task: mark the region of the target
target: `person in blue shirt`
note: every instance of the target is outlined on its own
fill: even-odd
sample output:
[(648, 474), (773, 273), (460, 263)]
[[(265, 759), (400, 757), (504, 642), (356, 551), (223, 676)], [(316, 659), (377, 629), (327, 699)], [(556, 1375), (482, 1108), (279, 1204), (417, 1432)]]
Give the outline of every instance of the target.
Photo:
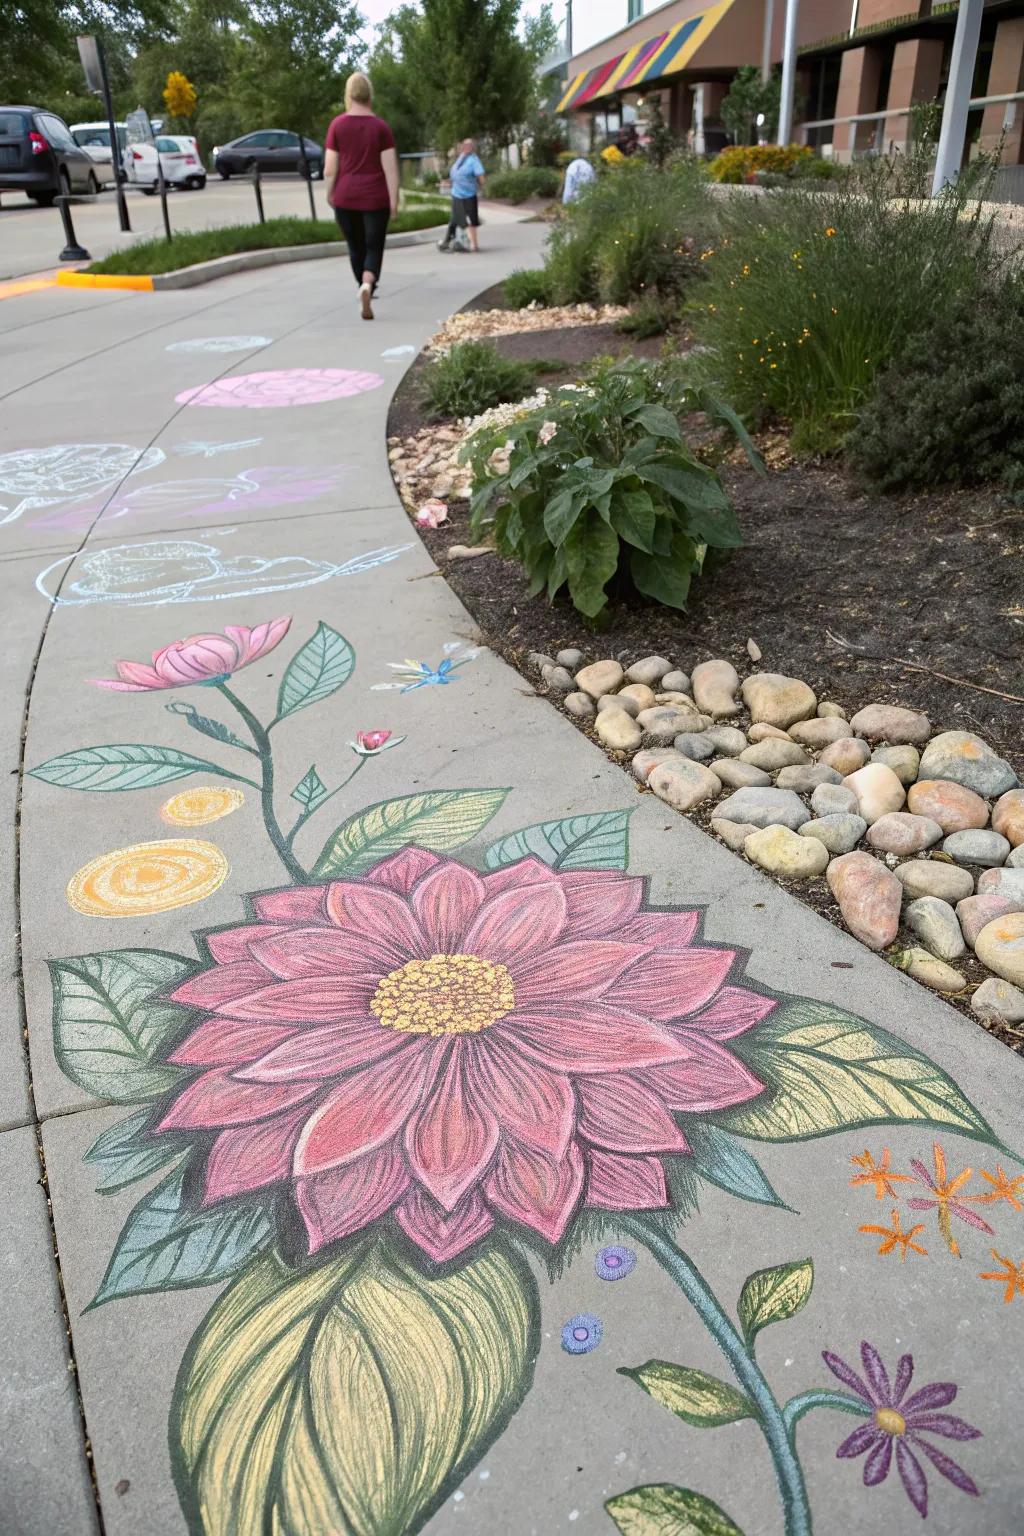
[(457, 229), (467, 229), (471, 251), (478, 251), (478, 229), (480, 222), (477, 197), (484, 187), (485, 169), (477, 155), (474, 141), (468, 137), (461, 142), (458, 156), (449, 172), (451, 183), (451, 217), (446, 235), (439, 245), (439, 250), (446, 251), (461, 248), (457, 242), (453, 247)]

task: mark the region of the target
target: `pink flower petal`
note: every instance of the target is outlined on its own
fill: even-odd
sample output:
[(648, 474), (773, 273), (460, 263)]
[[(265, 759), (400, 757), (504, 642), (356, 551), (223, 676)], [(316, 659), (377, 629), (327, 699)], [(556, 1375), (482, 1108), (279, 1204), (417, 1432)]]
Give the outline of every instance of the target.
[(344, 1167), (336, 1167), (312, 1177), (298, 1177), (295, 1187), (295, 1198), (307, 1232), (310, 1254), (314, 1253), (330, 1242), (355, 1232), (388, 1212), (407, 1190), (409, 1180), (403, 1159), (392, 1143)]
[(227, 1197), (240, 1195), (285, 1179), (290, 1175), (293, 1149), (307, 1112), (303, 1107), (259, 1124), (227, 1129), (218, 1135), (208, 1156), (205, 1170), (203, 1204), (208, 1204)]
[(236, 1067), (256, 1059), (296, 1033), (291, 1027), (279, 1025), (255, 1025), (250, 1022), (211, 1017), (207, 1019), (186, 1037), (169, 1056), (170, 1062), (181, 1065)]
[(518, 1010), (500, 1023), (495, 1037), (509, 1042), (510, 1046), (562, 1074), (617, 1072), (662, 1063), (683, 1061), (690, 1051), (661, 1027), (622, 1009), (608, 1007), (602, 1002), (582, 1001), (577, 1005), (551, 1005), (543, 1009)]
[(317, 1090), (318, 1085), (306, 1083), (271, 1085), (242, 1083), (224, 1071), (210, 1071), (191, 1082), (172, 1103), (158, 1126), (160, 1131), (173, 1129), (196, 1130), (243, 1124), (266, 1119), (310, 1098)]
[(253, 907), (258, 917), (272, 923), (282, 923), (309, 922), (315, 919), (325, 920), (324, 907), (325, 886), (313, 885), (306, 887), (296, 887), (263, 893), (253, 897)]
[(298, 1177), (317, 1173), (357, 1159), (393, 1139), (423, 1101), (425, 1090), (438, 1065), (438, 1054), (433, 1045), (416, 1041), (397, 1054), (353, 1072), (336, 1084), (306, 1123), (295, 1152), (295, 1172)]
[(506, 1143), (502, 1148), (496, 1165), (485, 1184), (485, 1195), (492, 1208), (538, 1232), (551, 1243), (559, 1242), (576, 1208), (583, 1190), (584, 1174), (583, 1159), (577, 1144), (571, 1143), (565, 1157), (556, 1162), (533, 1149)]
[(497, 1119), (479, 1104), (467, 1089), (464, 1073), (463, 1052), (457, 1047), (449, 1053), (446, 1066), (419, 1112), (405, 1124), (405, 1143), (411, 1174), (445, 1209), (451, 1212), (472, 1186), (478, 1183), (492, 1160), (500, 1137)]
[(375, 1018), (332, 1026), (320, 1026), (293, 1033), (279, 1046), (271, 1048), (237, 1074), (241, 1080), (266, 1083), (309, 1080), (331, 1083), (348, 1071), (363, 1067), (410, 1045), (409, 1035), (380, 1025)]
[(646, 957), (621, 976), (605, 994), (605, 1001), (624, 1004), (638, 1012), (662, 1020), (678, 1019), (692, 1013), (712, 999), (731, 969), (736, 953), (730, 949), (691, 948), (681, 953), (654, 952)]
[(700, 922), (700, 913), (696, 911), (643, 911), (625, 925), (618, 937), (623, 941), (661, 950), (683, 950), (689, 947), (699, 928)]
[(338, 1023), (346, 1019), (362, 1019), (368, 1017), (368, 1006), (378, 982), (376, 977), (351, 977), (328, 975), (272, 983), (243, 997), (223, 1002), (216, 1011), (227, 1017), (262, 1022)]
[(557, 881), (538, 883), (488, 896), (465, 937), (465, 952), (507, 964), (540, 951), (546, 953), (562, 932), (566, 917), (566, 899)]
[(509, 891), (520, 890), (531, 884), (549, 884), (559, 878), (551, 867), (533, 854), (515, 863), (482, 875), (489, 896)]
[(743, 987), (727, 986), (722, 988), (707, 1007), (686, 1021), (686, 1030), (720, 1039), (734, 1038), (752, 1028), (778, 1006), (777, 1001)]
[(334, 975), (346, 976), (374, 974), (377, 978), (402, 965), (408, 957), (381, 937), (375, 939), (352, 931), (325, 926), (282, 929), (252, 943), (251, 954), (274, 976), (285, 981)]
[(384, 887), (336, 880), (328, 888), (326, 902), (327, 915), (332, 923), (343, 930), (353, 930), (360, 935), (381, 940), (392, 950), (399, 952), (407, 959), (429, 955), (430, 950), (407, 900)]
[(520, 961), (514, 957), (509, 963), (515, 986), (517, 1002), (529, 1007), (550, 1002), (569, 1003), (576, 999), (601, 997), (627, 966), (639, 959), (643, 953), (639, 947), (609, 940), (558, 943), (543, 953)]
[(454, 863), (445, 863), (426, 875), (417, 886), (412, 896), (412, 905), (427, 944), (429, 953), (463, 953), (463, 939), (471, 927), (486, 894), (484, 882), (475, 872)]
[(622, 928), (633, 919), (637, 912), (643, 895), (644, 881), (640, 878), (609, 871), (573, 871), (560, 876), (567, 903), (566, 938), (576, 938), (610, 936), (620, 939)]
[(207, 932), (204, 936), (207, 949), (214, 960), (222, 965), (251, 959), (250, 948), (253, 944), (287, 931), (283, 926), (268, 924), (247, 924), (218, 931)]
[(121, 682), (142, 690), (153, 690), (162, 688), (164, 684), (152, 665), (125, 660), (116, 662), (116, 671)]
[(93, 679), (86, 680), (92, 684), (111, 691), (150, 691), (155, 688), (160, 688), (164, 686), (158, 681), (152, 684), (143, 684), (122, 682), (106, 679)]
[(260, 964), (247, 960), (216, 966), (188, 979), (169, 994), (170, 1000), (188, 1007), (208, 1009), (216, 1008), (219, 1003), (227, 1001), (264, 986), (272, 979)]
[(468, 1194), (451, 1213), (446, 1212), (421, 1189), (412, 1188), (396, 1211), (396, 1219), (409, 1238), (435, 1262), (440, 1263), (452, 1258), (487, 1235), (495, 1223), (477, 1190)]
[(365, 878), (371, 883), (384, 886), (400, 895), (408, 895), (417, 882), (432, 869), (442, 862), (439, 856), (427, 850), (410, 846), (383, 860), (366, 873)]
[(664, 1152), (684, 1153), (689, 1150), (687, 1142), (656, 1092), (641, 1081), (626, 1074), (580, 1077), (575, 1085), (582, 1106), (577, 1129), (581, 1136), (607, 1150), (632, 1154)]
[(511, 1038), (502, 1038), (492, 1031), (478, 1041), (476, 1049), (466, 1053), (465, 1068), (468, 1083), (483, 1108), (495, 1116), (503, 1131), (557, 1161), (564, 1156), (574, 1130), (576, 1107), (571, 1083), (568, 1078), (547, 1070), (534, 1060), (519, 1054)]
[(687, 1059), (659, 1067), (645, 1075), (645, 1079), (664, 1102), (676, 1111), (695, 1112), (716, 1110), (745, 1102), (763, 1091), (764, 1086), (738, 1057), (713, 1041), (680, 1030), (676, 1037), (686, 1047)]
[(626, 1156), (594, 1148), (587, 1155), (588, 1175), (586, 1205), (595, 1208), (619, 1210), (658, 1209), (670, 1205), (664, 1171), (661, 1160), (653, 1156)]

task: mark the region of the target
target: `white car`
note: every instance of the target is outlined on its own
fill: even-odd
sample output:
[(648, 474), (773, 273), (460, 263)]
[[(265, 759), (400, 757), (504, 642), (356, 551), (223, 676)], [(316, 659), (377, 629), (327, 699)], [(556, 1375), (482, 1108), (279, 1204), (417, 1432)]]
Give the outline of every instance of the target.
[[(75, 141), (92, 160), (103, 183), (113, 183), (114, 178), (109, 126), (105, 121), (74, 124), (70, 126), (70, 132)], [(115, 126), (119, 147), (123, 155), (125, 147), (125, 125), (118, 121)]]
[(158, 135), (154, 145), (143, 143), (129, 144), (125, 151), (125, 170), (129, 181), (135, 183), (149, 196), (157, 190), (158, 179), (157, 155), (166, 185), (180, 189), (197, 190), (205, 187), (207, 176), (195, 138), (187, 136)]

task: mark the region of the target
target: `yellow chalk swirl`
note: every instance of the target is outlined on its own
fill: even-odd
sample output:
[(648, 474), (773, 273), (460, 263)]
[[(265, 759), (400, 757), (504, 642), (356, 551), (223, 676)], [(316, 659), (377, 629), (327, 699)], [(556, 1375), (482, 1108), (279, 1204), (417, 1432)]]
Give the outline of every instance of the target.
[(66, 894), (71, 907), (84, 914), (111, 918), (153, 914), (202, 900), (218, 889), (230, 870), (224, 853), (212, 843), (196, 840), (161, 840), (114, 850), (87, 863), (69, 881)]
[(244, 795), (240, 790), (230, 787), (198, 786), (174, 795), (160, 808), (160, 815), (166, 821), (177, 825), (194, 826), (208, 824), (232, 813), (244, 804)]

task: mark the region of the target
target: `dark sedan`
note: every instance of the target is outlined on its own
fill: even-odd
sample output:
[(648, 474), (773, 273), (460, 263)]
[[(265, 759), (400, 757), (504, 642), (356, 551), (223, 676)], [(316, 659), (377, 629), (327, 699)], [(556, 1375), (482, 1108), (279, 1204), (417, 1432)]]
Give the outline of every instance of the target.
[[(295, 133), (278, 130), (262, 130), (242, 136), (225, 145), (215, 147), (213, 154), (214, 166), (222, 178), (226, 179), (232, 175), (249, 173), (257, 164), (261, 174), (280, 172), (306, 174), (299, 136)], [(307, 137), (304, 141), (306, 159), (314, 180), (323, 176), (324, 152), (322, 147)]]
[(66, 123), (53, 113), (29, 106), (0, 107), (0, 191), (22, 191), (39, 205), (50, 206), (57, 196), (80, 192), (94, 195), (100, 191), (100, 181), (91, 158), (75, 141)]

